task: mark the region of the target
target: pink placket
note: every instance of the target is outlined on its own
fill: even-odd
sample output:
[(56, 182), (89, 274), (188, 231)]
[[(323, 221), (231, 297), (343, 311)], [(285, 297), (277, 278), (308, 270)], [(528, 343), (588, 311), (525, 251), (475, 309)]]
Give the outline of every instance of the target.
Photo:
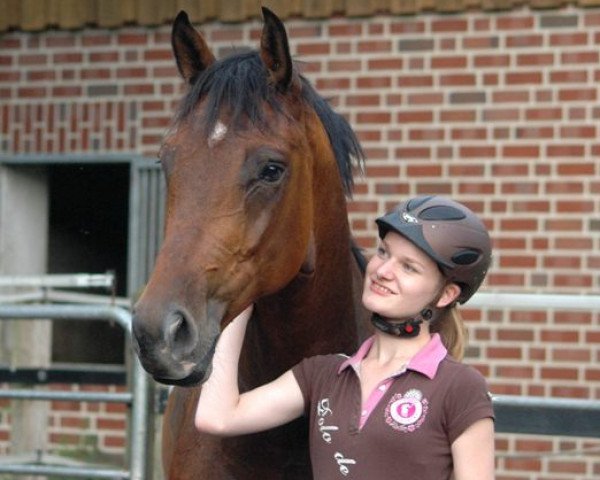
[[(430, 341), (416, 354), (409, 363), (389, 377), (380, 382), (376, 388), (370, 394), (366, 403), (362, 408), (359, 424), (359, 429), (362, 429), (370, 415), (385, 394), (391, 386), (395, 378), (403, 374), (409, 369), (419, 372), (431, 379), (435, 376), (440, 362), (445, 358), (447, 351), (442, 342), (440, 337), (437, 333), (432, 336)], [(369, 351), (374, 341), (374, 336), (367, 339), (360, 347), (356, 354), (346, 360), (339, 368), (338, 373), (350, 366), (354, 369), (358, 376), (360, 376), (360, 363)]]

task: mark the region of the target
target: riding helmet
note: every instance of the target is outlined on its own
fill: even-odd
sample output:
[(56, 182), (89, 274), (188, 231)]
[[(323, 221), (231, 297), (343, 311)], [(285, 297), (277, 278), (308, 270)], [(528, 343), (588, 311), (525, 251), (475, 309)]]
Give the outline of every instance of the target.
[(438, 266), (448, 280), (461, 286), (461, 293), (457, 299), (458, 303), (465, 303), (477, 290), (485, 278), (491, 259), (491, 244), (489, 235), (483, 223), (470, 209), (455, 201), (439, 196), (424, 196), (413, 198), (401, 203), (391, 212), (376, 219), (381, 239), (391, 230), (402, 235), (426, 253)]

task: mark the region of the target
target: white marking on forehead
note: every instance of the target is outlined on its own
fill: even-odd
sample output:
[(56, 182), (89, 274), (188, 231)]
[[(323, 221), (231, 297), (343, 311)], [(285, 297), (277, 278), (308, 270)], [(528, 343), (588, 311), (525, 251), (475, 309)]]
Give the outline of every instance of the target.
[(215, 126), (213, 132), (209, 135), (208, 142), (208, 147), (212, 148), (219, 142), (224, 138), (228, 130), (226, 126), (220, 121), (218, 121)]

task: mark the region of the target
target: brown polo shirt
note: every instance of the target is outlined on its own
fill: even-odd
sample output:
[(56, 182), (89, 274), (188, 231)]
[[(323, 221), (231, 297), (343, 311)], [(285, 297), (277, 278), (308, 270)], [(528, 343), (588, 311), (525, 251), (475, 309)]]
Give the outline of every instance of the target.
[(361, 393), (358, 373), (361, 361), (367, 354), (373, 342), (373, 337), (365, 341), (356, 354), (350, 358), (339, 355), (316, 356), (303, 361), (292, 369), (305, 399), (306, 413), (309, 417), (311, 461), (315, 480), (331, 480), (339, 478), (370, 480), (398, 479), (405, 480), (445, 480), (451, 477), (453, 467), (451, 445), (467, 427), (482, 418), (493, 418), (492, 404), (483, 375), (473, 368), (458, 362), (448, 355), (439, 335), (435, 333), (430, 341), (410, 362), (406, 368), (381, 382), (370, 395), (366, 405), (361, 405)]

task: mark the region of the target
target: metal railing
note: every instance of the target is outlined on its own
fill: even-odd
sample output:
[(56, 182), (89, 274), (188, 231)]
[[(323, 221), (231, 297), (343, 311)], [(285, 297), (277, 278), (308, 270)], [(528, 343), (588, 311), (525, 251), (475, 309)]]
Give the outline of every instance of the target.
[[(523, 433), (549, 435), (558, 435), (600, 438), (600, 400), (506, 395), (494, 395), (493, 402), (496, 419), (495, 431), (505, 433)], [(600, 312), (600, 295), (535, 294), (495, 293), (480, 292), (473, 296), (466, 307), (505, 309), (513, 309), (593, 311)]]
[[(129, 435), (129, 470), (92, 467), (33, 464), (16, 464), (0, 463), (0, 473), (23, 475), (58, 475), (81, 478), (103, 478), (137, 480), (150, 479), (149, 470), (151, 462), (150, 445), (152, 434), (151, 427), (153, 423), (150, 416), (153, 412), (151, 407), (153, 399), (151, 392), (152, 384), (136, 356), (132, 354), (130, 371), (131, 377), (131, 390), (124, 393), (46, 391), (26, 389), (18, 390), (0, 390), (0, 398), (36, 400), (69, 400), (81, 402), (115, 402), (126, 403), (131, 409)], [(56, 319), (81, 321), (100, 320), (113, 321), (122, 327), (130, 339), (131, 332), (131, 313), (120, 307), (88, 305), (0, 305), (0, 320), (9, 320)]]

